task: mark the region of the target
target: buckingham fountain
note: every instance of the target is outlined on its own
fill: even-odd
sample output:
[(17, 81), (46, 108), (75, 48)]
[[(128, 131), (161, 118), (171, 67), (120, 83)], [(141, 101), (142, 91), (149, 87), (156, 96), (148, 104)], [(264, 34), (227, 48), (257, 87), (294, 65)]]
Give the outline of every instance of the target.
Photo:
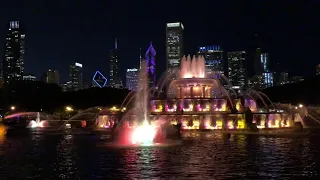
[[(177, 136), (180, 136), (180, 132), (186, 131), (197, 130), (204, 131), (243, 132), (247, 130), (261, 131), (292, 129), (298, 121), (302, 120), (290, 112), (280, 109), (267, 98), (263, 93), (252, 90), (244, 92), (237, 96), (223, 85), (221, 80), (223, 75), (208, 71), (205, 67), (204, 57), (200, 56), (196, 57), (187, 56), (182, 58), (180, 71), (174, 73), (175, 80), (170, 81), (172, 74), (166, 73), (163, 81), (158, 84), (157, 89), (152, 88), (148, 88), (148, 76), (144, 62), (139, 74), (139, 83), (137, 92), (129, 94), (122, 106), (128, 107), (131, 106), (121, 117), (115, 120), (102, 121), (101, 117), (96, 117), (96, 124), (99, 124), (98, 129), (113, 129), (118, 140), (130, 144), (148, 144)], [(167, 87), (166, 92), (166, 98), (157, 98), (160, 96), (155, 96), (155, 91), (162, 92), (162, 87)], [(270, 104), (265, 103), (268, 100)]]
[(182, 131), (211, 131), (234, 132), (256, 131), (289, 130), (297, 127), (301, 127), (299, 123), (303, 125), (303, 120), (299, 115), (293, 113), (281, 104), (274, 104), (264, 93), (253, 90), (244, 91), (239, 93), (233, 91), (226, 77), (221, 74), (210, 71), (205, 68), (205, 61), (203, 56), (189, 56), (181, 58), (181, 66), (179, 71), (164, 74), (155, 88), (148, 88), (148, 77), (146, 64), (143, 60), (139, 73), (138, 82), (138, 88), (136, 92), (130, 92), (123, 102), (120, 108), (93, 107), (83, 111), (66, 121), (51, 120), (44, 114), (40, 120), (40, 113), (36, 112), (17, 113), (12, 115), (7, 116), (3, 122), (8, 125), (14, 126), (20, 124), (31, 129), (54, 129), (58, 130), (69, 129), (84, 129), (90, 132), (92, 128), (95, 133), (112, 133), (113, 140), (126, 144), (132, 144), (136, 145), (147, 144), (152, 144), (162, 142), (167, 139), (180, 138)]

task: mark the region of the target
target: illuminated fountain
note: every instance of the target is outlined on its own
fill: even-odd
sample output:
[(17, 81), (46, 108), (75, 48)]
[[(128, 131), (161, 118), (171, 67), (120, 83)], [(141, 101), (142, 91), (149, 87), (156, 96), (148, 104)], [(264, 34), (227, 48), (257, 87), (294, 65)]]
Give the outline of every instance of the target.
[[(252, 90), (242, 93), (242, 97), (237, 97), (237, 93), (232, 91), (232, 98), (229, 92), (231, 89), (226, 89), (222, 81), (226, 78), (221, 74), (210, 71), (205, 68), (204, 56), (189, 56), (181, 58), (181, 67), (178, 78), (170, 82), (166, 100), (160, 99), (155, 99), (151, 101), (151, 111), (150, 120), (163, 120), (175, 125), (181, 123), (183, 129), (187, 130), (198, 129), (230, 129), (234, 130), (246, 128), (244, 110), (249, 108), (253, 114), (253, 121), (259, 129), (286, 128), (293, 126), (294, 120), (291, 115), (275, 109), (271, 101), (272, 112), (265, 102), (265, 94)], [(228, 83), (227, 86), (232, 87)], [(260, 104), (258, 106), (258, 100)]]
[[(49, 115), (45, 113), (41, 113), (41, 117), (40, 114), (40, 112), (16, 112), (18, 113), (8, 114), (10, 115), (5, 115), (3, 120), (2, 122), (6, 125), (15, 128), (26, 128), (24, 127), (31, 128), (46, 128), (50, 126), (51, 129), (51, 127), (56, 125), (55, 121), (51, 121), (49, 120), (52, 120), (52, 116)], [(40, 119), (42, 116), (42, 120)], [(50, 121), (50, 124), (48, 122)]]
[(41, 121), (40, 118), (40, 114), (41, 113), (37, 112), (36, 118), (35, 120), (31, 120), (28, 126), (28, 127), (33, 128), (43, 128), (45, 127), (47, 122), (45, 121)]
[[(154, 143), (157, 135), (161, 132), (159, 127), (157, 123), (151, 123), (149, 119), (150, 118), (149, 101), (148, 78), (146, 62), (142, 61), (140, 70), (139, 75), (138, 89), (135, 95), (134, 109), (133, 108), (125, 114), (123, 119), (120, 123), (115, 129), (115, 133), (117, 137), (117, 141), (123, 144), (140, 145), (150, 145)], [(129, 117), (129, 119), (125, 119)]]
[[(280, 129), (290, 128), (294, 126), (296, 119), (291, 113), (287, 113), (280, 109), (276, 109), (272, 102), (262, 93), (252, 90), (242, 92), (240, 96), (235, 92), (227, 88), (232, 86), (228, 81), (226, 87), (224, 86), (223, 81), (227, 81), (223, 74), (210, 71), (205, 68), (205, 64), (204, 57), (200, 56), (188, 56), (181, 59), (181, 69), (174, 75), (169, 71), (158, 85), (158, 89), (148, 88), (148, 79), (145, 61), (143, 62), (139, 74), (138, 92), (130, 92), (119, 109), (131, 106), (122, 117), (118, 124), (106, 119), (102, 117), (98, 117), (96, 121), (102, 128), (110, 128), (114, 129), (114, 133), (117, 141), (123, 144), (138, 145), (149, 145), (172, 138), (180, 137), (180, 130), (243, 130), (250, 128), (251, 124), (255, 124), (258, 129)], [(155, 92), (163, 92), (161, 87), (167, 87), (166, 95), (166, 99), (160, 97)], [(249, 123), (245, 118), (249, 111), (253, 116)], [(271, 103), (270, 105), (266, 104), (266, 99)], [(173, 81), (170, 77), (176, 77)]]

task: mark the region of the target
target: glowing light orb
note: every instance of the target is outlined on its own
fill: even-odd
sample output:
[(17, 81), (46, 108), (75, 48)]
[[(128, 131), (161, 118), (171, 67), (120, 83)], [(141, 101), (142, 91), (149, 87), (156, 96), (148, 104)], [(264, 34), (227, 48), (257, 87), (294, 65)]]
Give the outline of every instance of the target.
[(132, 144), (135, 144), (148, 145), (152, 144), (154, 139), (156, 135), (156, 127), (149, 124), (148, 121), (145, 120), (142, 125), (135, 128), (132, 135)]
[(44, 127), (43, 122), (43, 121), (38, 122), (33, 120), (33, 121), (30, 122), (30, 126), (31, 128), (35, 128)]

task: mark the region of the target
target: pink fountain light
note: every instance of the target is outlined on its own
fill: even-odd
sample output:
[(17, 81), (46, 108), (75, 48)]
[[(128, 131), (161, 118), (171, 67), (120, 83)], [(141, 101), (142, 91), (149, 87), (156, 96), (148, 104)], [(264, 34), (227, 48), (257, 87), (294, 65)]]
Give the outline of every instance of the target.
[(42, 121), (38, 122), (33, 120), (30, 122), (30, 127), (33, 128), (40, 128), (44, 127), (44, 121)]
[(148, 123), (149, 122), (145, 120), (142, 125), (138, 126), (133, 130), (132, 137), (132, 144), (137, 145), (149, 145), (153, 144), (154, 138), (155, 140), (156, 132), (156, 127)]

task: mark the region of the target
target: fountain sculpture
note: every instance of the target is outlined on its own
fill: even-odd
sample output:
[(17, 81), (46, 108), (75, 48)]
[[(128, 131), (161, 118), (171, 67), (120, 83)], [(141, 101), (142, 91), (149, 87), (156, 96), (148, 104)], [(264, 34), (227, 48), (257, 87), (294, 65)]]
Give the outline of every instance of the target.
[[(179, 77), (171, 81), (168, 81), (167, 99), (157, 99), (153, 89), (148, 88), (148, 79), (145, 63), (142, 63), (142, 67), (139, 73), (139, 84), (137, 92), (134, 95), (130, 93), (123, 104), (130, 105), (131, 100), (134, 100), (133, 107), (126, 111), (119, 123), (115, 128), (116, 134), (130, 144), (149, 144), (159, 139), (167, 139), (171, 131), (175, 135), (180, 135), (174, 131), (176, 130), (180, 132), (179, 126), (183, 130), (240, 130), (249, 127), (248, 124), (254, 124), (259, 129), (271, 129), (280, 128), (284, 129), (293, 127), (295, 119), (291, 113), (287, 113), (280, 109), (276, 109), (272, 102), (267, 98), (271, 105), (266, 104), (266, 97), (263, 93), (252, 90), (242, 92), (240, 96), (223, 85), (222, 80), (227, 81), (223, 75), (210, 71), (205, 68), (204, 56), (189, 56), (181, 58), (181, 69), (177, 72), (178, 76), (166, 75), (160, 79), (169, 80), (169, 77)], [(248, 110), (254, 114), (250, 123), (246, 121), (245, 114)], [(161, 92), (166, 82), (159, 82), (157, 91)], [(107, 127), (111, 129), (113, 125)], [(220, 76), (211, 76), (216, 74)], [(230, 87), (230, 83), (226, 84)]]

